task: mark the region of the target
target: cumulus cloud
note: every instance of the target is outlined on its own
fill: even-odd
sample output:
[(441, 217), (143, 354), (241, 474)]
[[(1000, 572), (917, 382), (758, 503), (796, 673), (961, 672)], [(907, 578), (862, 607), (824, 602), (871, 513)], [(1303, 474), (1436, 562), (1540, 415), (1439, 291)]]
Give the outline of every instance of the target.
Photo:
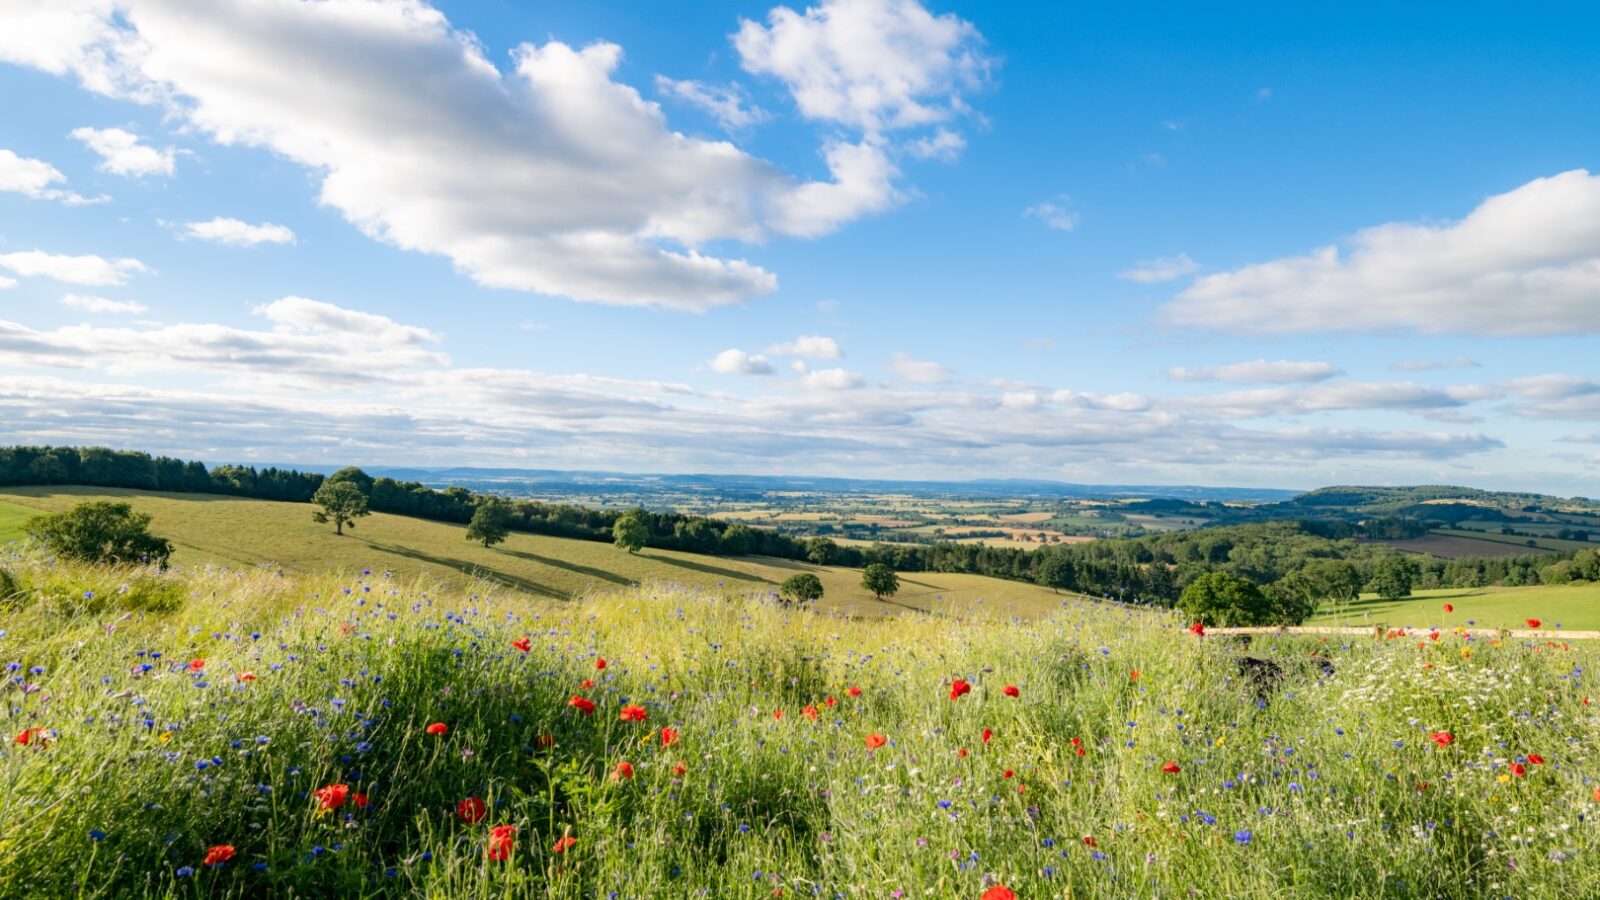
[(683, 102), (714, 117), (725, 130), (734, 131), (745, 129), (770, 119), (770, 114), (752, 103), (737, 83), (724, 86), (706, 84), (696, 80), (676, 80), (657, 74), (655, 84), (658, 94)]
[(866, 382), (859, 374), (840, 368), (827, 369), (805, 372), (800, 379), (806, 387), (830, 391), (848, 390), (862, 387)]
[(1038, 219), (1050, 228), (1062, 231), (1073, 231), (1079, 223), (1081, 217), (1066, 205), (1070, 198), (1063, 194), (1054, 200), (1045, 201), (1026, 207), (1023, 216)]
[(720, 353), (710, 361), (710, 366), (713, 371), (724, 374), (751, 375), (765, 375), (772, 374), (773, 368), (770, 362), (762, 355), (753, 355), (738, 349), (728, 349)]
[(185, 223), (183, 236), (235, 246), (249, 247), (265, 243), (272, 244), (293, 244), (296, 240), (296, 234), (288, 227), (271, 223), (251, 224), (235, 218), (217, 217), (207, 221)]
[(1270, 362), (1264, 359), (1210, 367), (1194, 368), (1168, 368), (1167, 373), (1172, 380), (1187, 382), (1212, 381), (1227, 381), (1265, 383), (1288, 383), (1321, 381), (1342, 373), (1340, 369), (1325, 361), (1293, 361), (1281, 360)]
[(1423, 371), (1454, 368), (1476, 368), (1482, 365), (1468, 356), (1458, 356), (1453, 358), (1444, 360), (1421, 360), (1403, 361), (1392, 364), (1390, 368), (1399, 371)]
[(766, 25), (745, 19), (732, 39), (745, 71), (777, 78), (786, 86), (803, 116), (812, 120), (857, 128), (868, 135), (949, 122), (967, 110), (962, 94), (983, 86), (992, 64), (982, 53), (982, 37), (974, 25), (952, 14), (934, 15), (916, 0), (824, 0), (800, 13), (782, 5), (769, 11)]
[(1174, 280), (1198, 271), (1199, 265), (1185, 253), (1180, 253), (1175, 256), (1140, 261), (1132, 268), (1119, 273), (1117, 277), (1141, 283), (1152, 284)]
[(141, 143), (137, 135), (120, 128), (97, 129), (89, 127), (81, 127), (71, 131), (71, 136), (83, 143), (102, 158), (98, 168), (109, 173), (133, 177), (152, 175), (172, 175), (175, 171), (176, 151), (171, 148), (160, 150)]
[(793, 340), (766, 347), (765, 353), (774, 356), (793, 356), (812, 359), (841, 359), (843, 354), (835, 338), (818, 335), (802, 335)]
[(10, 289), (16, 286), (18, 282), (12, 278), (4, 276), (0, 276), (0, 290)]
[(35, 250), (0, 254), (0, 267), (23, 277), (45, 277), (66, 283), (85, 286), (111, 286), (122, 285), (132, 276), (149, 272), (149, 268), (135, 258), (108, 259), (95, 255), (57, 255)]
[[(776, 276), (756, 264), (704, 251), (710, 241), (757, 242), (774, 235), (815, 237), (898, 202), (895, 168), (877, 142), (834, 139), (823, 148), (830, 181), (804, 181), (724, 141), (694, 139), (670, 129), (661, 108), (614, 78), (623, 50), (602, 40), (580, 48), (554, 40), (515, 47), (507, 73), (488, 60), (480, 43), (422, 0), (343, 0), (337, 3), (153, 0), (64, 0), (8, 19), (0, 59), (77, 77), (86, 88), (116, 97), (161, 105), (178, 123), (221, 144), (266, 148), (313, 171), (322, 180), (319, 199), (373, 238), (409, 250), (442, 255), (479, 284), (603, 303), (702, 310), (762, 296), (776, 289)], [(900, 67), (907, 53), (924, 73), (911, 83), (884, 78), (884, 98), (856, 105), (885, 124), (956, 110), (955, 87), (982, 68), (970, 47), (977, 35), (957, 19), (916, 15), (915, 4), (895, 3), (891, 18), (908, 24), (882, 39), (917, 38), (882, 65)], [(851, 68), (866, 58), (846, 53), (829, 57), (847, 73), (828, 82), (851, 90), (878, 77)], [(754, 67), (789, 77), (774, 35)], [(920, 59), (935, 48), (942, 58)]]
[(75, 192), (52, 186), (66, 181), (66, 177), (55, 167), (41, 160), (23, 157), (7, 149), (0, 149), (0, 192), (18, 193), (31, 198), (53, 200), (72, 206), (91, 204), (108, 201), (108, 197), (87, 198)]
[(915, 359), (904, 353), (895, 353), (887, 365), (888, 370), (903, 380), (915, 383), (930, 384), (944, 381), (950, 376), (950, 371), (947, 367), (934, 362)]
[(1359, 231), (1344, 247), (1327, 246), (1304, 254), (1200, 277), (1163, 307), (1162, 317), (1172, 324), (1217, 330), (1268, 333), (1355, 331), (1404, 331), (1512, 336), (1594, 333), (1600, 327), (1600, 177), (1581, 169), (1535, 180), (1485, 200), (1462, 220), (1435, 224), (1391, 223)]
[(149, 307), (136, 302), (110, 299), (96, 296), (69, 293), (60, 298), (60, 303), (71, 308), (93, 313), (116, 314), (137, 314), (147, 312)]
[(959, 133), (941, 127), (932, 136), (925, 136), (908, 142), (906, 149), (912, 156), (923, 159), (935, 159), (946, 162), (955, 161), (966, 147), (966, 139)]

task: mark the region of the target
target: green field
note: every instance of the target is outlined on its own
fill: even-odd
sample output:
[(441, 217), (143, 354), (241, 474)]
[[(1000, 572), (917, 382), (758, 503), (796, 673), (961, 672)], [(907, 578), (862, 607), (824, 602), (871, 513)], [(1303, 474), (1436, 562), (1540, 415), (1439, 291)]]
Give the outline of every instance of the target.
[(0, 501), (0, 544), (12, 541), (24, 536), (24, 524), (33, 516), (38, 514), (38, 510), (31, 507)]
[(1597, 546), (1593, 543), (1550, 537), (1529, 537), (1521, 535), (1504, 535), (1497, 532), (1462, 529), (1436, 529), (1432, 533), (1448, 536), (1467, 538), (1494, 543), (1509, 544), (1532, 549), (1563, 551), (1588, 549)]
[(531, 595), (565, 599), (598, 589), (650, 582), (713, 589), (774, 590), (783, 579), (800, 571), (816, 573), (825, 586), (822, 608), (850, 615), (873, 616), (916, 610), (973, 615), (1038, 615), (1058, 607), (1064, 596), (1031, 584), (963, 574), (901, 573), (901, 591), (887, 602), (878, 602), (859, 587), (860, 571), (771, 558), (723, 558), (652, 549), (631, 555), (606, 543), (521, 534), (490, 550), (465, 540), (463, 526), (383, 514), (363, 518), (343, 538), (311, 520), (312, 506), (210, 495), (153, 493), (109, 488), (37, 487), (0, 489), (0, 536), (10, 509), (19, 523), (38, 511), (58, 511), (88, 499), (124, 499), (153, 517), (152, 530), (176, 544), (175, 565), (222, 564), (235, 567), (275, 565), (312, 573), (330, 569), (390, 571), (405, 579), (418, 575), (486, 578)]
[[(1305, 624), (1403, 627), (1456, 627), (1523, 628), (1527, 619), (1538, 618), (1546, 625), (1575, 630), (1600, 630), (1600, 584), (1583, 584), (1439, 589), (1418, 591), (1412, 598), (1388, 602), (1367, 594), (1347, 610), (1325, 609)], [(1442, 607), (1448, 602), (1455, 608), (1447, 614)]]

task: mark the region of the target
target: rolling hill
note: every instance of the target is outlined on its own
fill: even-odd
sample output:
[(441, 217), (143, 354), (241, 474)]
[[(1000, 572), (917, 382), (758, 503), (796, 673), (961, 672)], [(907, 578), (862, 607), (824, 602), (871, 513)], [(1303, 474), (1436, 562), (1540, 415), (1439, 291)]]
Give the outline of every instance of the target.
[(121, 489), (53, 486), (0, 489), (0, 542), (21, 536), (21, 523), (37, 512), (59, 511), (89, 499), (120, 499), (153, 516), (152, 530), (175, 543), (175, 565), (278, 566), (314, 573), (330, 569), (392, 571), (398, 576), (435, 575), (462, 581), (478, 576), (534, 596), (567, 599), (600, 589), (649, 582), (680, 584), (694, 587), (775, 590), (783, 579), (798, 572), (814, 572), (826, 588), (821, 607), (849, 615), (878, 616), (913, 610), (946, 613), (1034, 616), (1060, 605), (1065, 596), (1032, 584), (964, 574), (903, 572), (901, 591), (888, 602), (876, 601), (859, 586), (860, 571), (764, 557), (712, 557), (652, 548), (633, 555), (605, 543), (517, 533), (492, 550), (465, 540), (463, 526), (379, 513), (363, 519), (343, 537), (336, 537), (328, 526), (312, 523), (310, 505), (199, 494), (161, 493)]

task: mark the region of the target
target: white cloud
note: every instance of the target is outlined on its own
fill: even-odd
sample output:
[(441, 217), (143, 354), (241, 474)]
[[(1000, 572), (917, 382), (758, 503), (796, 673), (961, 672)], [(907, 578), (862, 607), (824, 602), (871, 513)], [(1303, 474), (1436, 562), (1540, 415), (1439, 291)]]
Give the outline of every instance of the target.
[(767, 375), (773, 372), (772, 364), (763, 356), (750, 354), (738, 349), (727, 349), (712, 359), (710, 366), (713, 371), (724, 374), (751, 375)]
[(888, 370), (906, 382), (929, 384), (945, 381), (949, 377), (950, 371), (947, 367), (934, 362), (918, 360), (903, 353), (894, 353), (887, 366)]
[(97, 129), (89, 127), (81, 127), (71, 131), (71, 136), (83, 143), (103, 159), (98, 168), (109, 173), (134, 177), (153, 175), (171, 175), (175, 172), (176, 151), (171, 148), (160, 150), (140, 143), (137, 135), (120, 128)]
[(931, 136), (926, 136), (910, 141), (905, 149), (914, 156), (923, 159), (936, 159), (947, 162), (951, 162), (957, 159), (966, 146), (966, 139), (960, 134), (945, 128), (940, 128)]
[(727, 131), (737, 131), (769, 120), (770, 114), (752, 103), (737, 83), (725, 86), (711, 85), (695, 80), (676, 80), (657, 74), (655, 84), (658, 93), (681, 101), (712, 116)]
[(1186, 276), (1198, 270), (1198, 264), (1184, 252), (1172, 257), (1161, 257), (1149, 260), (1140, 260), (1134, 268), (1119, 273), (1117, 277), (1141, 283), (1149, 284), (1165, 282)]
[(840, 368), (831, 368), (807, 372), (800, 379), (806, 387), (828, 391), (849, 390), (862, 387), (866, 382), (859, 374)]
[(1326, 361), (1292, 361), (1282, 360), (1270, 362), (1263, 358), (1252, 361), (1192, 369), (1177, 367), (1167, 369), (1168, 376), (1176, 381), (1192, 382), (1199, 381), (1226, 381), (1268, 383), (1287, 383), (1320, 381), (1341, 374), (1341, 370)]
[(1331, 245), (1306, 254), (1201, 277), (1162, 308), (1164, 319), (1173, 324), (1218, 330), (1269, 333), (1408, 330), (1423, 333), (1463, 333), (1499, 336), (1578, 334), (1600, 332), (1600, 180), (1582, 169), (1529, 182), (1507, 193), (1488, 198), (1462, 220), (1438, 224), (1389, 223), (1357, 232), (1344, 251)]
[(60, 297), (60, 303), (66, 306), (88, 312), (112, 314), (137, 314), (147, 312), (149, 307), (136, 302), (115, 300), (91, 295), (69, 294)]
[(18, 282), (12, 278), (4, 276), (0, 276), (0, 290), (9, 289), (15, 287)]
[(841, 359), (843, 354), (836, 340), (831, 337), (816, 335), (802, 335), (793, 340), (766, 347), (765, 353), (774, 356), (794, 356), (812, 359)]
[(766, 26), (744, 19), (732, 40), (746, 72), (777, 77), (788, 88), (801, 114), (810, 119), (858, 128), (868, 134), (933, 125), (951, 120), (967, 109), (961, 92), (978, 88), (987, 80), (991, 63), (981, 52), (982, 37), (972, 24), (952, 14), (935, 16), (916, 0), (824, 0), (800, 13), (782, 5), (769, 10)]
[(1024, 216), (1039, 219), (1048, 227), (1062, 231), (1073, 231), (1079, 223), (1081, 216), (1066, 205), (1070, 198), (1062, 194), (1057, 200), (1045, 201), (1027, 207), (1024, 211)]
[[(670, 130), (660, 107), (613, 78), (623, 51), (601, 41), (578, 49), (555, 40), (516, 47), (511, 72), (498, 71), (473, 35), (453, 29), (443, 14), (420, 0), (343, 0), (327, 3), (160, 0), (119, 0), (115, 19), (108, 3), (78, 0), (69, 13), (28, 14), (9, 20), (0, 59), (78, 76), (83, 86), (109, 95), (163, 106), (174, 121), (221, 144), (263, 147), (304, 166), (321, 178), (320, 198), (371, 237), (408, 250), (443, 255), (480, 284), (604, 303), (702, 310), (762, 296), (776, 289), (775, 275), (745, 260), (709, 255), (700, 248), (712, 241), (759, 242), (775, 234), (814, 237), (897, 202), (895, 169), (880, 146), (836, 140), (824, 149), (833, 182), (804, 182), (724, 141), (699, 140)], [(926, 90), (952, 84), (977, 61), (960, 48), (976, 37), (962, 24), (947, 60), (921, 63), (943, 73), (869, 108), (904, 110)], [(949, 29), (949, 18), (936, 20), (935, 34)]]
[(45, 277), (66, 283), (87, 286), (112, 286), (124, 284), (129, 277), (151, 271), (142, 262), (131, 258), (108, 259), (95, 255), (55, 255), (35, 250), (0, 254), (0, 267), (23, 277)]
[(1227, 418), (1253, 418), (1287, 416), (1311, 413), (1356, 410), (1390, 410), (1432, 412), (1462, 407), (1473, 401), (1487, 398), (1491, 392), (1472, 386), (1449, 388), (1434, 388), (1412, 383), (1351, 383), (1293, 388), (1276, 387), (1235, 391), (1212, 395), (1188, 396), (1171, 401), (1212, 412)]
[(0, 149), (0, 192), (18, 193), (34, 199), (55, 200), (70, 205), (84, 205), (108, 201), (108, 197), (86, 198), (75, 192), (52, 186), (66, 181), (66, 177), (53, 166), (40, 160), (24, 157), (6, 149)]
[(296, 234), (288, 227), (271, 223), (254, 225), (235, 218), (216, 217), (205, 222), (190, 222), (185, 224), (184, 236), (235, 246), (255, 246), (263, 243), (278, 244), (293, 244), (296, 240)]

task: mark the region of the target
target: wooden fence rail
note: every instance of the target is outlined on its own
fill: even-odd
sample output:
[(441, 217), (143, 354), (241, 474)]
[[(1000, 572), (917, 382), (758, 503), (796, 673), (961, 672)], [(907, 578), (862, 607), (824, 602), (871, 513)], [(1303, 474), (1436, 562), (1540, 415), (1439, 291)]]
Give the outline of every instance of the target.
[[(1351, 627), (1321, 626), (1294, 626), (1286, 627), (1261, 626), (1257, 627), (1207, 628), (1206, 635), (1347, 635), (1383, 638), (1396, 631), (1412, 637), (1424, 637), (1435, 629), (1442, 634), (1456, 634), (1456, 628), (1423, 629), (1415, 628), (1389, 628), (1381, 626)], [(1465, 628), (1460, 631), (1483, 637), (1526, 638), (1553, 640), (1575, 640), (1600, 639), (1600, 631), (1586, 630)]]

